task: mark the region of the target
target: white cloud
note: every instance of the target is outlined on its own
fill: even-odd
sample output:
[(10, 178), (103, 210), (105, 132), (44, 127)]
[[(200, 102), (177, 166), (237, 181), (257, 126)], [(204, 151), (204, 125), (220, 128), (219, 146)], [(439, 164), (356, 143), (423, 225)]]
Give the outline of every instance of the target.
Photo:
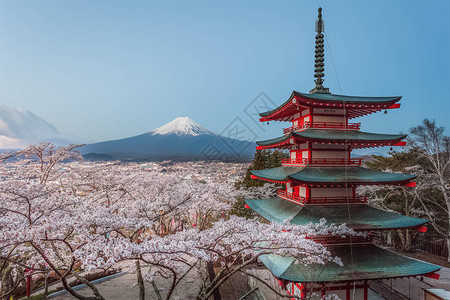
[(12, 138), (8, 137), (4, 135), (0, 135), (0, 149), (15, 149), (22, 148), (28, 145), (30, 143), (27, 141), (22, 139)]
[(20, 148), (30, 144), (42, 141), (55, 143), (56, 144), (68, 144), (69, 142), (68, 138), (54, 127), (54, 126), (38, 116), (23, 108), (11, 108), (4, 105), (0, 105), (0, 148)]

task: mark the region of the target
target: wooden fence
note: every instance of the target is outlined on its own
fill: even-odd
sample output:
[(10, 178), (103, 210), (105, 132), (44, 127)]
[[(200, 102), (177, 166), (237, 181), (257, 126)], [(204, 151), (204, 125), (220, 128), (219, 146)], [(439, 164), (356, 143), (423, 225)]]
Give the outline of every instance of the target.
[[(446, 241), (444, 239), (440, 241), (414, 240), (412, 247), (416, 250), (436, 255), (447, 259), (449, 253)], [(396, 249), (400, 249), (401, 247), (400, 245), (392, 242), (392, 240), (387, 238), (387, 235), (377, 234), (372, 235), (374, 241), (378, 244), (383, 246), (392, 247)]]
[(416, 250), (420, 250), (429, 253), (437, 255), (446, 258), (448, 257), (448, 248), (445, 240), (437, 242), (431, 241), (426, 241), (422, 240), (420, 241), (416, 241), (413, 246)]

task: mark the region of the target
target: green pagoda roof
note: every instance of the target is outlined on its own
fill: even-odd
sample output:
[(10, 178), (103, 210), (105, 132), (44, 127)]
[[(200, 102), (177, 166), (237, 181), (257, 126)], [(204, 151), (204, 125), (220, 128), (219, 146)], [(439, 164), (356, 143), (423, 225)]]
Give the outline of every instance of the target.
[(301, 205), (276, 197), (276, 198), (253, 200), (245, 200), (248, 206), (261, 216), (271, 222), (284, 223), (284, 220), (291, 218), (289, 223), (297, 225), (304, 225), (310, 223), (319, 223), (321, 218), (325, 218), (328, 224), (344, 224), (356, 230), (383, 230), (397, 228), (408, 228), (423, 225), (428, 220), (417, 218), (409, 217), (371, 207), (366, 204), (348, 205), (315, 206)]
[(325, 265), (310, 265), (306, 266), (300, 263), (295, 264), (294, 258), (270, 254), (261, 256), (260, 259), (264, 264), (277, 278), (287, 280), (293, 282), (330, 282), (351, 281), (370, 280), (421, 275), (438, 271), (442, 267), (403, 256), (380, 248), (371, 244), (365, 245), (353, 245), (351, 249), (349, 245), (341, 246), (331, 246), (327, 247), (333, 256), (340, 257), (344, 265), (342, 267), (334, 263), (328, 263)]
[(355, 96), (341, 95), (337, 94), (325, 93), (313, 93), (313, 94), (297, 92), (298, 91), (293, 91), (294, 95), (305, 99), (318, 100), (338, 102), (342, 102), (344, 101), (349, 104), (355, 104), (378, 103), (388, 103), (392, 102), (393, 103), (399, 101), (401, 98), (401, 96), (377, 97)]
[(302, 140), (309, 141), (336, 141), (359, 142), (380, 142), (384, 141), (397, 142), (405, 138), (408, 135), (394, 134), (381, 134), (365, 132), (355, 131), (329, 130), (306, 129), (306, 130), (298, 132), (290, 132), (289, 134), (276, 138), (268, 140), (260, 141), (256, 141), (257, 145), (262, 146), (266, 146), (273, 145), (287, 141), (292, 137)]
[(307, 183), (332, 183), (365, 184), (392, 183), (400, 183), (407, 182), (416, 177), (416, 175), (402, 174), (383, 172), (360, 167), (291, 167), (282, 166), (263, 170), (252, 170), (251, 172), (253, 175), (262, 179), (285, 182), (291, 180)]
[(270, 115), (279, 110), (291, 102), (294, 97), (301, 99), (299, 100), (314, 101), (318, 101), (324, 103), (337, 103), (341, 104), (345, 101), (345, 104), (365, 105), (370, 104), (385, 104), (393, 104), (401, 99), (401, 96), (385, 97), (369, 97), (351, 96), (334, 94), (326, 93), (318, 93), (310, 94), (293, 91), (289, 99), (282, 104), (278, 107), (272, 110), (266, 112), (260, 113), (260, 117), (266, 117)]

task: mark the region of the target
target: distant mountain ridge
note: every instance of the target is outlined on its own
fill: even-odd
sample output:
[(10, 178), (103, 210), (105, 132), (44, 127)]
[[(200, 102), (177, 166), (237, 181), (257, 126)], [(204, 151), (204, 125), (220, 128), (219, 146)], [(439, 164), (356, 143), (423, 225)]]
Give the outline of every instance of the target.
[(255, 143), (237, 140), (217, 135), (206, 128), (200, 125), (188, 117), (179, 117), (164, 125), (147, 133), (127, 138), (96, 143), (83, 146), (80, 150), (86, 159), (99, 160), (131, 160), (135, 161), (156, 160), (210, 160), (233, 161), (251, 161), (255, 151)]
[[(144, 134), (122, 139), (94, 143), (83, 146), (80, 150), (86, 159), (93, 160), (135, 160), (139, 161), (150, 160), (211, 160), (234, 161), (251, 161), (255, 152), (255, 143), (220, 136), (187, 117), (179, 117), (164, 125)], [(53, 125), (31, 112), (23, 108), (12, 108), (5, 105), (0, 105), (0, 150), (20, 149), (30, 144), (41, 142), (50, 142), (57, 145), (64, 145), (81, 142), (79, 138), (67, 136), (61, 132)], [(351, 155), (371, 161), (373, 155), (388, 156), (389, 148), (385, 147), (376, 151), (368, 149), (358, 149)]]
[(4, 105), (0, 105), (0, 149), (15, 149), (24, 147), (30, 144), (42, 141), (51, 142), (60, 145), (70, 143), (68, 138), (54, 126), (35, 114), (21, 107), (13, 108)]
[[(179, 117), (164, 125), (149, 132), (132, 137), (89, 144), (80, 148), (80, 152), (89, 160), (129, 160), (138, 161), (161, 160), (212, 160), (248, 162), (252, 160), (255, 150), (255, 144), (250, 142), (237, 140), (217, 135), (211, 131), (187, 117)], [(12, 108), (0, 104), (0, 149), (19, 149), (38, 142), (50, 142), (56, 145), (66, 145), (72, 143), (79, 143), (79, 138), (69, 137), (62, 133), (54, 126), (35, 114), (23, 108)]]

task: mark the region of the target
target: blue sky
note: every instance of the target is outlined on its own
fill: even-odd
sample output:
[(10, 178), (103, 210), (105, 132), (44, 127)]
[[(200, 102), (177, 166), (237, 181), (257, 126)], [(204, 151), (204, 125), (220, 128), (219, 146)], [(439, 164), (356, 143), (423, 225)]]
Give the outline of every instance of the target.
[[(260, 128), (245, 114), (245, 109), (262, 91), (277, 104), (284, 102), (294, 90), (306, 92), (313, 88), (314, 38), (314, 23), (319, 5), (323, 7), (326, 35), (335, 64), (335, 74), (328, 47), (325, 53), (325, 85), (334, 93), (351, 95), (376, 96), (403, 95), (401, 109), (384, 114), (380, 113), (355, 120), (363, 122), (363, 130), (390, 133), (405, 132), (426, 117), (433, 119), (450, 130), (450, 1), (179, 1), (10, 1), (0, 0), (0, 103), (15, 107), (21, 106), (42, 117), (62, 131), (75, 134), (89, 141), (121, 138), (147, 132), (179, 116), (188, 116), (215, 132), (220, 133), (237, 117), (259, 137), (265, 139), (280, 135), (284, 123)], [(342, 89), (338, 86), (336, 72)]]

